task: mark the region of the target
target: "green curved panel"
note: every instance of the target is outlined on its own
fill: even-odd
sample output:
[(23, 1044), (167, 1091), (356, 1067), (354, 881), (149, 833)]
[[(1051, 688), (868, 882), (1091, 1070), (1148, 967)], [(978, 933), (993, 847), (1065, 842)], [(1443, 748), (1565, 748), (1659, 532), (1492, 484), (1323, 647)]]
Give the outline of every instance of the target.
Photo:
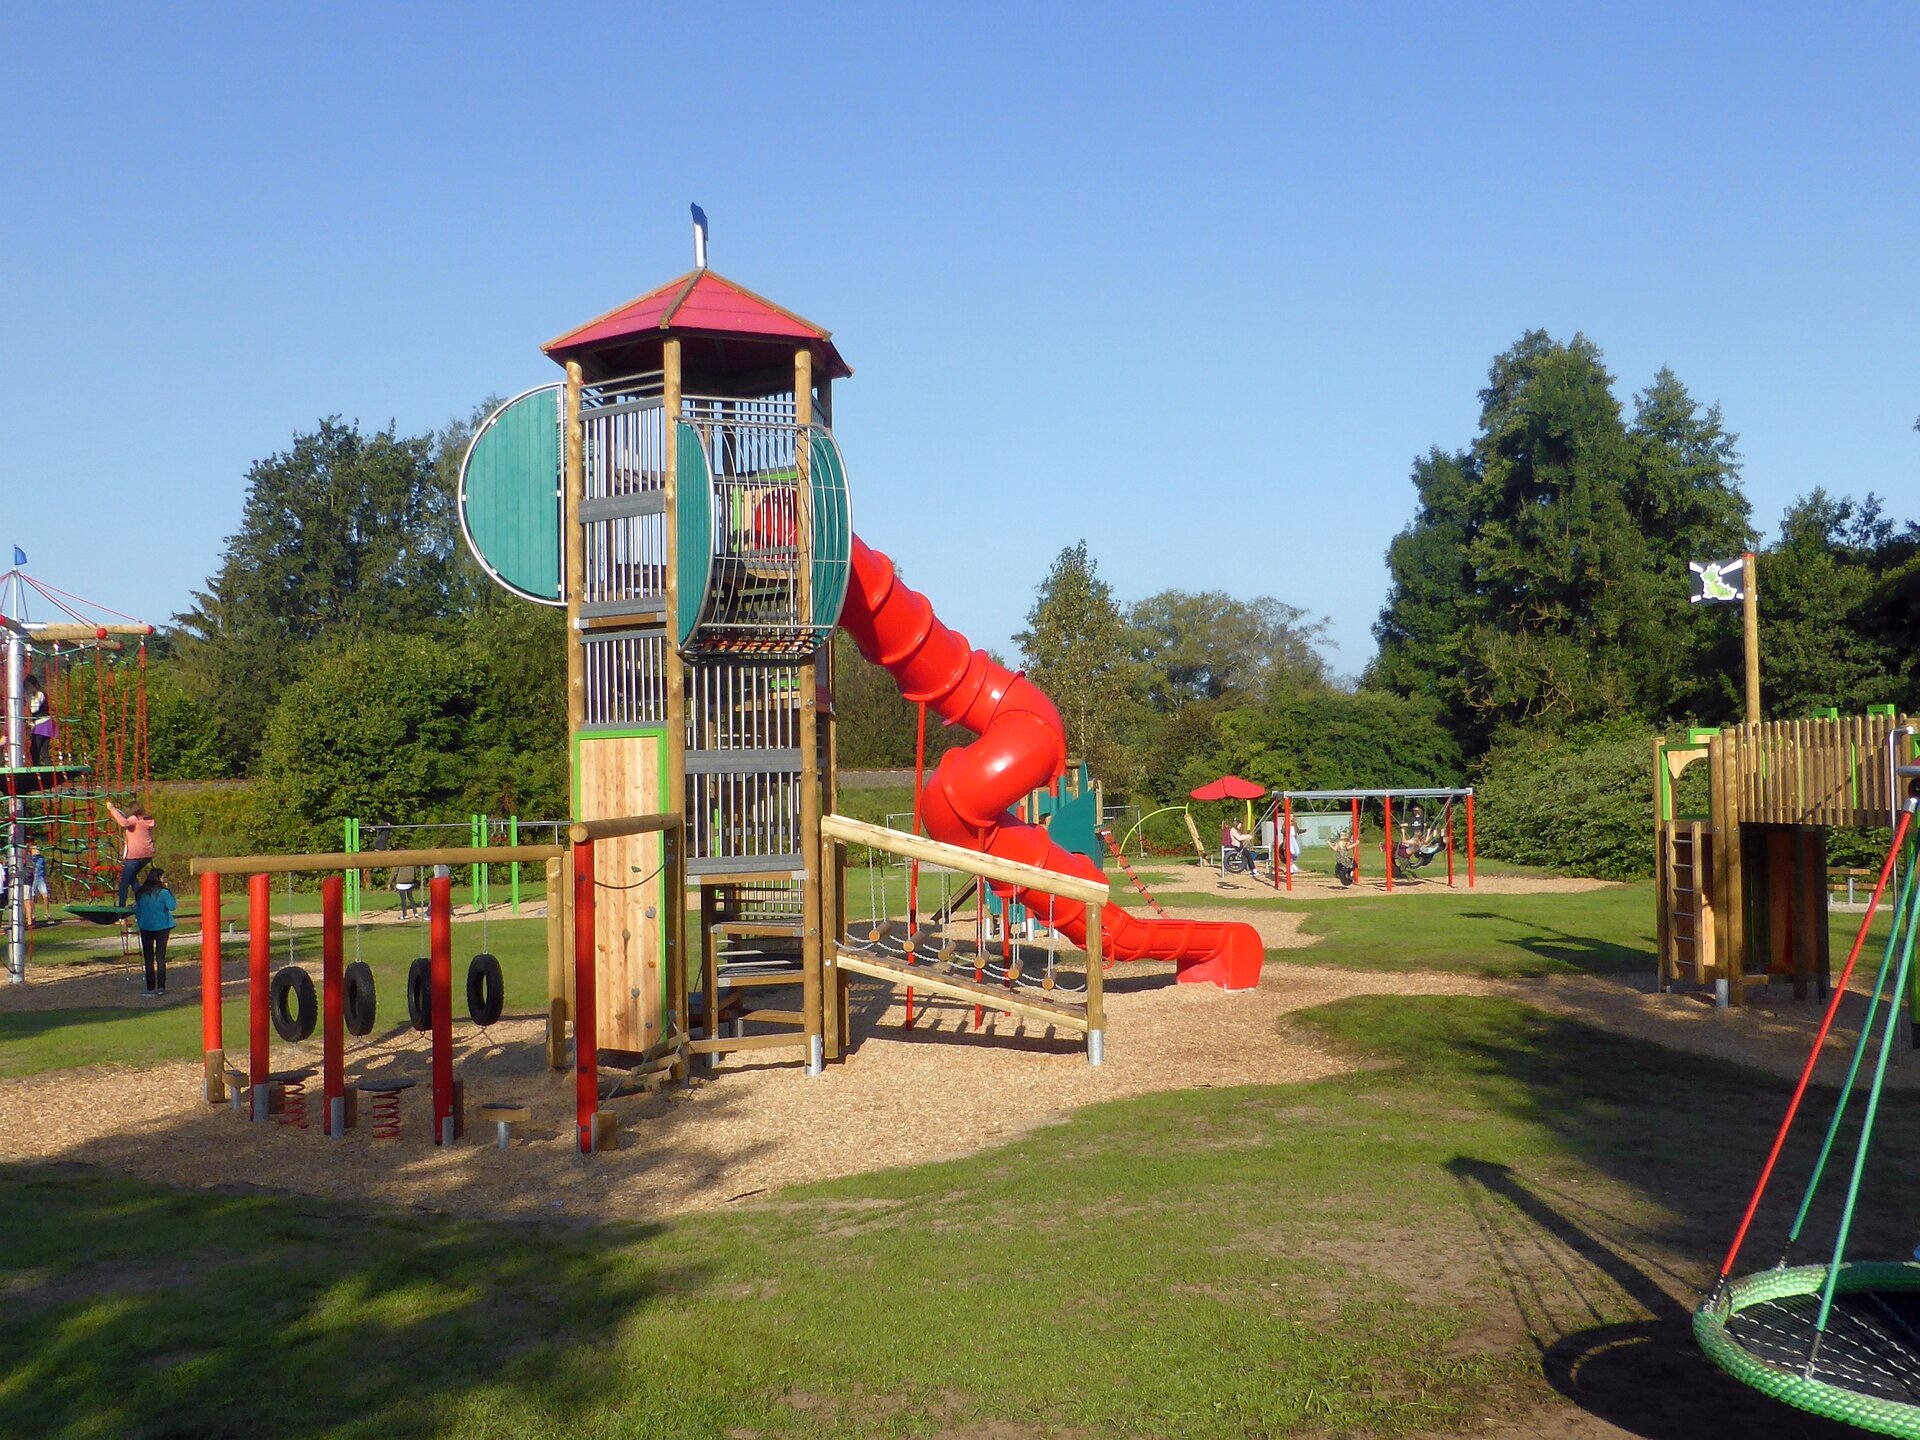
[(852, 525), (849, 496), (842, 456), (830, 433), (817, 432), (811, 437), (809, 474), (813, 508), (813, 550), (811, 580), (814, 625), (823, 641), (838, 623), (850, 579)]
[(494, 580), (519, 596), (547, 604), (563, 604), (561, 520), (562, 478), (562, 386), (550, 384), (515, 398), (489, 416), (472, 442), (462, 466), (459, 487), (459, 514), (469, 548)]
[(712, 476), (706, 448), (699, 430), (683, 421), (675, 421), (675, 441), (677, 462), (675, 560), (678, 588), (675, 630), (678, 645), (684, 646), (692, 636), (705, 605), (712, 570), (714, 525)]

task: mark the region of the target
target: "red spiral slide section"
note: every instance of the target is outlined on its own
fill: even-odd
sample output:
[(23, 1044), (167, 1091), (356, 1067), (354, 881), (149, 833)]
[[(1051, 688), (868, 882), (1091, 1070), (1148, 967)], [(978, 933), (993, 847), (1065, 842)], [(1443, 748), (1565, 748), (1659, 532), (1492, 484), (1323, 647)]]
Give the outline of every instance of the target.
[[(867, 660), (886, 668), (908, 701), (924, 702), (947, 723), (961, 725), (981, 738), (944, 756), (922, 792), (923, 818), (930, 837), (1004, 859), (1098, 881), (1105, 878), (1093, 863), (1056, 845), (1041, 827), (1019, 821), (1010, 808), (1020, 797), (1053, 781), (1063, 771), (1067, 754), (1059, 714), (1050, 699), (1025, 677), (998, 664), (937, 618), (927, 598), (898, 580), (890, 558), (852, 538), (852, 576), (840, 621)], [(1257, 986), (1265, 953), (1257, 932), (1249, 924), (1138, 919), (1114, 903), (1104, 909), (1103, 940), (1110, 958), (1174, 960), (1180, 982), (1210, 982), (1231, 990)], [(1086, 944), (1086, 906), (1039, 892), (1016, 889), (1013, 897), (1077, 945)]]

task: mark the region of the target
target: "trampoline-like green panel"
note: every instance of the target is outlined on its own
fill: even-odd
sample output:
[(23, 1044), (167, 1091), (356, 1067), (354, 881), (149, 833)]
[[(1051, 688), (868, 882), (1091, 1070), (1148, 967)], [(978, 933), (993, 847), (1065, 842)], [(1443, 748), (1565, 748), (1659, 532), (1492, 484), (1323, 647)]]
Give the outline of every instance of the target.
[(681, 420), (674, 424), (677, 463), (675, 561), (677, 572), (677, 614), (673, 617), (678, 644), (683, 646), (691, 639), (705, 605), (713, 568), (714, 506), (712, 471), (702, 435), (695, 427)]
[(555, 383), (529, 391), (506, 403), (486, 419), (476, 434), (462, 466), (459, 488), (459, 510), (463, 533), (478, 562), (499, 585), (524, 598), (551, 605), (564, 604), (562, 527), (564, 388)]
[(850, 501), (843, 459), (831, 433), (816, 430), (811, 437), (809, 477), (813, 508), (813, 548), (811, 586), (813, 617), (817, 638), (823, 643), (837, 626), (850, 579), (851, 538), (853, 534)]

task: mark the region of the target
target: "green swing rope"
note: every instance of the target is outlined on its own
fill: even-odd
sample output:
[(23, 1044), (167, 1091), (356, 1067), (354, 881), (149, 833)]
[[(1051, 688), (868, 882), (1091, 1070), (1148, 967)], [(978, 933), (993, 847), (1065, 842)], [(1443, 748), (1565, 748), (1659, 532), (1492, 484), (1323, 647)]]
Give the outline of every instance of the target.
[[(1867, 1050), (1865, 1043), (1856, 1043), (1846, 1077), (1841, 1086), (1833, 1114), (1801, 1203), (1782, 1251), (1779, 1263), (1784, 1264), (1788, 1254), (1800, 1238), (1849, 1105), (1856, 1079)], [(1867, 1011), (1869, 1017), (1876, 1014), (1883, 995), (1903, 923), (1911, 916), (1916, 887), (1915, 880), (1920, 868), (1910, 866), (1899, 893)], [(1870, 1018), (1863, 1030), (1872, 1027)]]
[(1823, 1286), (1814, 1342), (1808, 1361), (1810, 1368), (1817, 1356), (1820, 1340), (1827, 1327), (1882, 1091), (1887, 1066), (1893, 1046), (1895, 1030), (1902, 1018), (1899, 997), (1904, 993), (1915, 949), (1916, 933), (1915, 914), (1909, 913), (1897, 976), (1887, 1013), (1880, 1050), (1851, 1172), (1847, 1195), (1826, 1280)]

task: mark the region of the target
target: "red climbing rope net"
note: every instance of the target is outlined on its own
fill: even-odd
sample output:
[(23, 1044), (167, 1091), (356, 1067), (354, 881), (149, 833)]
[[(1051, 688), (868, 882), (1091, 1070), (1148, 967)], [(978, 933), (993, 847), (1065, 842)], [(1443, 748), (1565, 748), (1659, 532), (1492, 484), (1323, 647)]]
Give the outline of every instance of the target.
[[(11, 770), (6, 774), (8, 804), (46, 860), (50, 898), (57, 903), (99, 898), (113, 894), (120, 832), (106, 812), (107, 803), (150, 802), (152, 777), (149, 747), (146, 638), (152, 629), (133, 618), (50, 585), (16, 568), (0, 578), (17, 611), (30, 594), (46, 602), (64, 618), (52, 626), (34, 625), (18, 614), (9, 617), (25, 637), (27, 671), (44, 693), (53, 734), (29, 749), (26, 779)], [(45, 638), (46, 630), (56, 630), (62, 638)], [(76, 630), (93, 634), (71, 639)]]

